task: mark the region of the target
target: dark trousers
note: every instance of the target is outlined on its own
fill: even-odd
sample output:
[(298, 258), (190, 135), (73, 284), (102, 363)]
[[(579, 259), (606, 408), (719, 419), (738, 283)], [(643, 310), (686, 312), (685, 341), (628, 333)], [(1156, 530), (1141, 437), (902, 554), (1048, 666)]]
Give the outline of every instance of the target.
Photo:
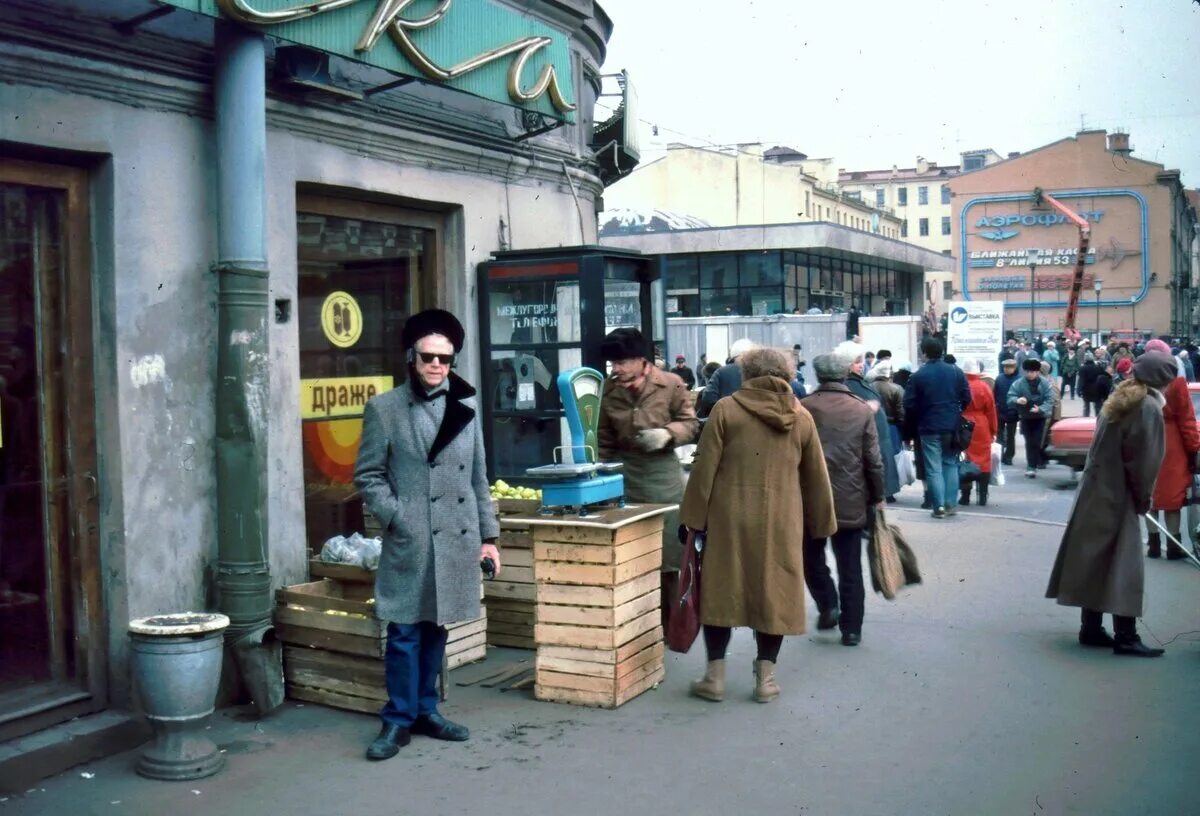
[(447, 629), (432, 622), (422, 622), (414, 624), (401, 624), (390, 622), (387, 628), (387, 640), (385, 656), (385, 678), (388, 700), (379, 713), (385, 724), (409, 727), (418, 716), (436, 713), (439, 700), (437, 681), (442, 667), (447, 638)]
[(1035, 468), (1042, 463), (1042, 446), (1045, 429), (1046, 417), (1041, 416), (1021, 419), (1021, 431), (1024, 437), (1027, 468)]
[(1062, 375), (1061, 389), (1060, 392), (1063, 399), (1067, 398), (1069, 389), (1072, 399), (1075, 395), (1075, 390), (1076, 374)]
[(1091, 416), (1092, 411), (1094, 407), (1095, 416), (1099, 417), (1104, 400), (1095, 400), (1084, 398), (1083, 415), (1085, 417)]
[(1002, 416), (999, 419), (998, 439), (1002, 446), (1002, 462), (1006, 464), (1011, 464), (1015, 453), (1015, 443), (1018, 421), (1015, 417), (1010, 419)]
[[(704, 625), (703, 630), (707, 657), (708, 661), (721, 660), (725, 658), (732, 632), (732, 628), (708, 625)], [(757, 649), (757, 659), (776, 662), (783, 642), (783, 635), (768, 634), (755, 631), (755, 637)]]
[[(1136, 627), (1136, 619), (1131, 617), (1115, 615), (1112, 615), (1115, 636), (1118, 640), (1129, 641), (1138, 638)], [(1104, 612), (1082, 608), (1081, 613), (1081, 630), (1086, 633), (1094, 633), (1102, 628)]]
[[(862, 567), (862, 528), (838, 529), (830, 539), (804, 539), (804, 562), (805, 582), (820, 612), (841, 607), (839, 628), (844, 633), (861, 634), (864, 611), (865, 594)], [(831, 542), (837, 567), (838, 578), (836, 586), (825, 558), (825, 546)]]

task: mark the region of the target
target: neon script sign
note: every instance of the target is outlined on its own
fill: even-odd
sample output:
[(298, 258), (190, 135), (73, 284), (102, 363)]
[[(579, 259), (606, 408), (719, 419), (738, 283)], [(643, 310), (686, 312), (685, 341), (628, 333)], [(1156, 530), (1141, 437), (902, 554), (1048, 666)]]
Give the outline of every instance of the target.
[[(386, 33), (406, 60), (428, 79), (445, 82), (466, 76), (500, 60), (511, 58), (506, 81), (508, 98), (520, 105), (533, 104), (544, 96), (559, 114), (568, 114), (578, 107), (568, 100), (561, 87), (555, 65), (544, 64), (531, 86), (522, 87), (521, 75), (532, 58), (554, 43), (554, 38), (544, 35), (525, 36), (445, 67), (414, 42), (412, 32), (433, 28), (448, 17), (453, 0), (440, 0), (433, 11), (418, 17), (405, 16), (405, 12), (419, 0), (376, 0), (376, 5), (353, 47), (353, 53), (361, 57), (370, 53)], [(254, 7), (261, 0), (216, 0), (217, 5), (230, 18), (249, 25), (270, 26), (292, 23), (356, 5), (363, 0), (329, 0), (299, 3), (272, 10)]]

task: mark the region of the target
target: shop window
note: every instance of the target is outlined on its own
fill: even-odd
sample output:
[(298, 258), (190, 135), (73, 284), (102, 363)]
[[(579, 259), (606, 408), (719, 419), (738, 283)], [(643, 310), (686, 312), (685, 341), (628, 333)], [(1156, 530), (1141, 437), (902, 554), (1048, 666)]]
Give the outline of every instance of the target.
[(943, 236), (947, 236), (951, 234), (951, 220), (949, 216), (945, 216), (941, 218), (941, 233)]
[(738, 284), (736, 255), (730, 254), (726, 255), (712, 255), (700, 257), (700, 286), (705, 289), (736, 288)]
[[(407, 316), (425, 306), (423, 295), (433, 278), (438, 219), (427, 214), (412, 214), (419, 227), (407, 222), (403, 210), (315, 197), (310, 201), (302, 199), (297, 219), (298, 251), (298, 325), (300, 349), (301, 406), (307, 537), (310, 548), (318, 549), (331, 536), (367, 530), (368, 523), (353, 483), (353, 471), (361, 434), (363, 408), (368, 397), (386, 391), (405, 380), (407, 367), (400, 335)], [(533, 301), (555, 296), (514, 286), (510, 295)], [(506, 332), (517, 331), (510, 320)], [(549, 329), (543, 324), (536, 331), (543, 333)]]
[(698, 261), (696, 256), (671, 256), (666, 259), (664, 272), (669, 289), (694, 289), (699, 287), (699, 278)]
[(885, 189), (881, 188), (875, 189), (875, 206), (882, 209), (885, 205)]
[(744, 288), (740, 290), (740, 314), (766, 316), (780, 313), (783, 309), (783, 297), (782, 288), (778, 286), (772, 287), (760, 287)]
[(700, 298), (701, 302), (701, 316), (719, 316), (729, 314), (739, 314), (739, 290), (735, 288), (724, 288), (722, 289), (702, 289)]
[(928, 205), (928, 186), (918, 186), (918, 205)]
[(919, 235), (926, 238), (929, 234), (929, 218), (920, 218), (919, 221)]
[(941, 185), (941, 203), (948, 206), (951, 202), (951, 191), (948, 185)]
[(604, 280), (604, 302), (606, 330), (610, 331), (617, 328), (628, 327), (643, 329), (640, 301), (640, 284), (636, 281), (612, 280)]
[(907, 206), (908, 192), (907, 187), (899, 187), (897, 190), (897, 206)]
[(740, 254), (740, 285), (744, 287), (755, 286), (777, 286), (783, 283), (783, 274), (781, 252), (750, 252)]

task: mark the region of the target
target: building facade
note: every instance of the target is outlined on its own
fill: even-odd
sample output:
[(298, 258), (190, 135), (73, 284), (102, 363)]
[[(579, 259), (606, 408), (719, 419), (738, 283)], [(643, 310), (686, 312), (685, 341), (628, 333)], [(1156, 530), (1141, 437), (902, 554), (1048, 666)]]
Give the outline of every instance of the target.
[(815, 310), (839, 312), (855, 308), (864, 314), (921, 315), (924, 307), (924, 277), (927, 270), (949, 271), (951, 260), (909, 244), (833, 224), (786, 224), (778, 225), (677, 230), (601, 237), (602, 245), (639, 251), (662, 259), (668, 317), (761, 316)]
[(644, 211), (661, 210), (695, 218), (715, 227), (822, 222), (892, 238), (901, 238), (901, 221), (889, 212), (842, 193), (836, 183), (822, 180), (806, 170), (807, 156), (787, 148), (765, 148), (758, 144), (744, 144), (727, 150), (670, 144), (666, 155), (639, 168), (604, 192), (605, 208)]
[(1090, 222), (1091, 239), (1076, 327), (1082, 331), (1114, 331), (1180, 335), (1190, 333), (1193, 304), (1191, 247), (1195, 232), (1195, 215), (1184, 192), (1179, 172), (1132, 156), (1128, 134), (1085, 130), (1073, 136), (951, 179), (953, 239), (957, 258), (956, 285), (965, 299), (1005, 301), (1007, 330), (1048, 334), (1062, 330), (1080, 231), (1056, 211), (1036, 204), (1034, 190), (1040, 188), (1075, 209)]
[[(371, 13), (368, 3), (322, 10), (321, 32), (346, 35), (345, 54), (320, 42), (295, 50), (298, 34), (282, 25), (228, 15), (260, 4), (202, 0), (154, 5), (141, 0), (9, 0), (0, 9), (0, 308), (0, 430), (0, 744), (67, 719), (131, 707), (125, 631), (131, 617), (213, 607), (218, 556), (217, 433), (218, 370), (227, 345), (249, 345), (243, 403), (257, 423), (265, 493), (259, 507), (272, 587), (305, 581), (308, 552), (332, 533), (359, 530), (364, 516), (350, 480), (365, 398), (401, 382), (406, 368), (398, 339), (407, 314), (436, 305), (460, 314), (469, 336), (458, 371), (477, 383), (481, 372), (475, 303), (476, 265), (496, 251), (596, 243), (596, 203), (602, 191), (589, 144), (599, 73), (612, 23), (592, 0), (458, 0), (434, 26), (407, 34), (435, 69), (514, 41), (536, 49), (512, 69), (513, 53), (449, 80), (408, 62), (385, 33), (364, 56), (352, 47)], [(243, 267), (267, 280), (253, 330), (219, 335), (218, 277)], [(226, 124), (265, 115), (265, 148), (258, 163), (230, 169)], [(263, 205), (250, 204), (240, 225), (226, 219), (227, 187), (242, 180), (261, 184)], [(237, 257), (228, 237), (234, 229), (258, 231), (264, 263)], [(248, 88), (221, 82), (222, 73), (243, 69), (267, 90), (238, 113)], [(248, 70), (226, 59), (235, 47), (252, 56)]]

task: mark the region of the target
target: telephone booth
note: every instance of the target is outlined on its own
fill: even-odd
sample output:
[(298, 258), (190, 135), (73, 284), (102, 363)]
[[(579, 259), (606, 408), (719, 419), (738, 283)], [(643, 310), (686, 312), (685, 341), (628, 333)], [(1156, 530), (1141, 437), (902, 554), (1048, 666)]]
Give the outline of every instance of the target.
[(479, 266), (478, 297), (482, 360), (481, 396), (489, 478), (526, 483), (525, 469), (555, 462), (555, 447), (569, 443), (563, 406), (555, 383), (559, 373), (583, 365), (607, 371), (599, 349), (605, 334), (618, 327), (637, 327), (653, 342), (657, 358), (667, 360), (665, 294), (659, 260), (636, 252), (593, 246), (500, 252)]

